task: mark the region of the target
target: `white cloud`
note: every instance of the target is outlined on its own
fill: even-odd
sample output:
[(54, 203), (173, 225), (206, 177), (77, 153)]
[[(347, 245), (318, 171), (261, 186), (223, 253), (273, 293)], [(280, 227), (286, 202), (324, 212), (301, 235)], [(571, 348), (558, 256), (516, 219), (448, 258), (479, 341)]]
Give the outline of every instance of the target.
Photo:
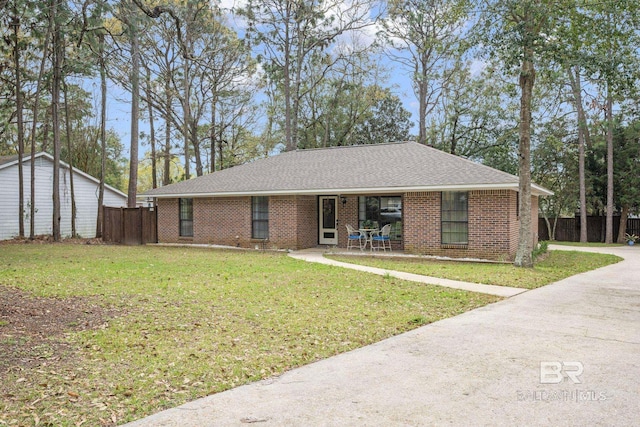
[(487, 67), (487, 63), (484, 61), (477, 59), (473, 59), (469, 67), (469, 71), (470, 71), (472, 77), (476, 77), (480, 75)]
[(221, 9), (225, 11), (229, 11), (237, 7), (242, 7), (246, 6), (246, 0), (218, 0), (220, 1), (213, 0)]

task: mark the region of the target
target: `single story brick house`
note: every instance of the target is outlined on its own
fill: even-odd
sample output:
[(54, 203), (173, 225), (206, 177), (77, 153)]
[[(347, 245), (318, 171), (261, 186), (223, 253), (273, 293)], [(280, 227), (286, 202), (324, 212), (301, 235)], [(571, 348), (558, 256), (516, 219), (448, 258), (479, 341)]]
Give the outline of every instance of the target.
[[(300, 249), (321, 246), (347, 247), (346, 223), (358, 228), (366, 221), (376, 221), (379, 227), (391, 223), (392, 249), (417, 254), (511, 260), (515, 255), (518, 239), (518, 177), (415, 142), (396, 143), (326, 148), (291, 151), (186, 181), (150, 190), (140, 196), (155, 200), (158, 216), (158, 240), (162, 243), (207, 243), (251, 248), (259, 246), (282, 249)], [(538, 197), (553, 194), (540, 186), (532, 185), (532, 216), (537, 219)], [(537, 242), (537, 221), (532, 221), (531, 237)]]

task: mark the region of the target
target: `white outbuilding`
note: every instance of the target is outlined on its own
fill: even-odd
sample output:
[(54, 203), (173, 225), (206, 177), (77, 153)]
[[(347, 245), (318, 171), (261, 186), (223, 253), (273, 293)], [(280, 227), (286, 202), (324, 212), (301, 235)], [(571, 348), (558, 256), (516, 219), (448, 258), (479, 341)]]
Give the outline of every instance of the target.
[[(0, 157), (0, 240), (7, 240), (19, 236), (19, 190), (18, 155)], [(52, 235), (53, 201), (53, 157), (46, 152), (37, 153), (34, 160), (35, 170), (35, 235)], [(98, 208), (99, 180), (75, 168), (73, 168), (73, 176), (76, 211), (76, 231), (79, 236), (85, 238), (95, 237)], [(60, 185), (61, 231), (62, 238), (71, 236), (71, 220), (72, 204), (69, 165), (60, 161)], [(22, 214), (24, 219), (25, 235), (30, 234), (31, 179), (31, 156), (25, 156), (23, 162), (24, 209)], [(107, 206), (122, 207), (127, 206), (127, 195), (111, 186), (105, 185), (103, 204)]]

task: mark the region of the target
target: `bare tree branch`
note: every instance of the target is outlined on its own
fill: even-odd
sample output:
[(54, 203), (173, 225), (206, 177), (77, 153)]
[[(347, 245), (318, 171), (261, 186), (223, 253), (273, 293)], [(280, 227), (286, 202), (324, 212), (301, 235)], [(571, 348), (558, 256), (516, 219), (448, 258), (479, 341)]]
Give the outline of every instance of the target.
[(177, 35), (182, 55), (185, 59), (193, 59), (193, 55), (188, 49), (183, 39), (181, 27), (181, 20), (172, 8), (167, 7), (158, 5), (151, 9), (144, 5), (141, 0), (132, 0), (135, 5), (143, 12), (149, 17), (155, 19), (159, 18), (163, 13), (169, 14), (174, 21), (176, 27)]

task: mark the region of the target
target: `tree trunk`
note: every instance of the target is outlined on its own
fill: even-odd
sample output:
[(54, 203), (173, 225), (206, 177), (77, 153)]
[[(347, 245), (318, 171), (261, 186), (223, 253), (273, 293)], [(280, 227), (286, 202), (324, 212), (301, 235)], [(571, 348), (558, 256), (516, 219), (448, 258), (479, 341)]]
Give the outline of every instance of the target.
[(137, 24), (135, 14), (129, 18), (129, 28), (131, 40), (132, 52), (132, 58), (131, 81), (132, 93), (130, 149), (130, 163), (128, 193), (128, 199), (127, 204), (129, 208), (136, 207), (137, 185), (138, 163), (139, 127), (139, 100), (140, 96), (139, 83), (140, 61), (140, 51), (137, 30)]
[[(295, 66), (295, 70), (293, 87), (290, 95), (292, 99), (292, 107), (290, 111), (291, 119), (290, 123), (291, 127), (291, 150), (296, 150), (298, 147), (298, 141), (299, 137), (298, 126), (300, 106), (301, 75), (304, 58), (303, 52), (304, 46), (304, 42), (300, 42), (297, 48)], [(301, 34), (300, 24), (297, 23), (298, 27), (297, 31), (298, 37), (304, 39), (305, 35)]]
[(96, 228), (96, 237), (101, 238), (104, 218), (104, 211), (103, 207), (104, 201), (104, 194), (106, 167), (106, 99), (107, 95), (106, 72), (104, 50), (104, 34), (100, 33), (99, 36), (99, 55), (101, 91), (101, 104), (100, 127), (101, 161), (101, 168), (98, 201), (98, 208)]
[(626, 241), (625, 237), (626, 231), (626, 226), (630, 208), (627, 204), (622, 206), (620, 221), (619, 229), (618, 230), (617, 243), (625, 243)]
[[(190, 124), (191, 122), (190, 93), (191, 86), (189, 68), (190, 64), (188, 59), (183, 54), (183, 96), (182, 100), (183, 114), (183, 131), (184, 145), (185, 167), (185, 179), (190, 180), (190, 159), (189, 150), (190, 138), (189, 136), (191, 128)], [(191, 49), (191, 30), (189, 17), (193, 16), (191, 10), (191, 2), (185, 2), (188, 9), (186, 13), (184, 37), (184, 48), (190, 51)]]
[(65, 123), (67, 144), (69, 171), (70, 196), (71, 198), (71, 235), (73, 238), (77, 237), (76, 226), (76, 211), (75, 196), (73, 176), (73, 153), (71, 139), (71, 133), (72, 129), (70, 124), (69, 111), (69, 101), (68, 97), (67, 84), (63, 81), (64, 96), (65, 102)]
[(416, 70), (416, 73), (420, 71), (420, 81), (418, 82), (419, 90), (419, 128), (418, 143), (422, 144), (426, 144), (426, 130), (427, 94), (427, 81), (426, 69), (427, 65), (422, 61), (422, 70)]
[(225, 165), (223, 157), (223, 145), (224, 141), (223, 136), (223, 123), (220, 123), (219, 126), (218, 140), (219, 160), (219, 169), (222, 170), (225, 168)]
[(588, 240), (586, 196), (585, 152), (585, 146), (589, 144), (590, 139), (586, 116), (583, 105), (581, 83), (580, 69), (577, 65), (574, 70), (570, 67), (567, 68), (567, 73), (569, 78), (574, 100), (575, 107), (578, 115), (578, 126), (579, 182), (580, 226), (580, 242), (585, 244)]
[(31, 202), (30, 207), (30, 239), (33, 240), (35, 236), (35, 214), (36, 210), (35, 205), (35, 166), (36, 144), (36, 137), (40, 97), (41, 97), (41, 90), (47, 57), (47, 54), (50, 34), (53, 26), (51, 19), (45, 35), (43, 50), (43, 54), (40, 65), (36, 88), (33, 111), (33, 118), (31, 134), (31, 155), (30, 170), (31, 174), (30, 179), (30, 198)]
[(24, 144), (23, 102), (20, 63), (20, 49), (19, 40), (20, 20), (17, 8), (14, 6), (12, 21), (11, 21), (14, 31), (14, 53), (15, 83), (16, 114), (17, 120), (18, 156), (19, 203), (18, 209), (19, 227), (19, 237), (25, 237), (24, 226), (24, 173), (23, 168)]
[[(157, 166), (155, 136), (155, 130), (153, 112), (153, 108), (152, 104), (149, 100), (147, 103), (149, 116), (150, 140), (151, 156), (152, 178), (152, 188), (157, 188)], [(149, 68), (147, 68), (146, 78), (147, 92), (147, 97), (150, 101), (151, 97), (151, 72)]]
[(533, 62), (533, 49), (525, 48), (524, 56), (519, 81), (521, 89), (520, 116), (519, 155), (519, 210), (520, 216), (519, 239), (514, 265), (518, 267), (533, 267), (532, 251), (533, 249), (531, 196), (530, 138), (531, 134), (531, 107), (535, 77), (535, 72)]
[(605, 243), (613, 243), (613, 187), (614, 183), (613, 168), (613, 116), (612, 111), (613, 107), (613, 103), (610, 86), (608, 84), (607, 91), (607, 101), (606, 112), (607, 132), (606, 136), (607, 146), (607, 191), (606, 220)]
[(187, 60), (185, 58), (184, 67), (184, 76), (183, 89), (184, 91), (182, 104), (183, 108), (183, 131), (184, 145), (185, 167), (185, 179), (190, 180), (190, 165), (189, 142), (190, 140), (189, 135), (190, 125), (189, 127), (191, 111), (190, 110), (190, 103), (189, 101), (190, 95), (189, 72)]
[(548, 215), (545, 212), (543, 215), (549, 238), (550, 242), (555, 240), (555, 230), (551, 225)]
[(190, 121), (190, 132), (189, 132), (191, 143), (194, 149), (194, 154), (196, 165), (196, 176), (203, 176), (203, 168), (199, 142), (198, 135), (197, 123), (194, 117)]
[(165, 122), (165, 145), (164, 149), (163, 182), (163, 186), (170, 185), (170, 172), (171, 150), (171, 120), (169, 116), (171, 110), (172, 102), (170, 82), (168, 78), (165, 85), (166, 105), (166, 114), (164, 118)]
[(556, 215), (554, 218), (552, 232), (553, 239), (550, 239), (555, 241), (555, 236), (557, 227), (558, 219), (559, 218), (557, 214)]
[[(581, 123), (578, 130), (578, 143), (579, 165), (579, 187), (580, 221), (580, 243), (587, 243), (588, 239), (588, 228), (586, 201), (586, 185), (585, 162), (585, 139), (586, 131)], [(584, 117), (584, 111), (582, 109), (582, 114)]]
[(211, 152), (210, 165), (210, 171), (211, 173), (215, 172), (216, 143), (216, 122), (217, 100), (217, 89), (218, 88), (214, 87), (214, 96), (212, 100), (211, 109), (211, 116), (210, 139)]
[(49, 117), (48, 113), (53, 109), (50, 107), (45, 110), (44, 125), (43, 133), (42, 138), (42, 142), (41, 146), (40, 151), (45, 152), (47, 152), (48, 148), (50, 127), (50, 117), (52, 117), (52, 113)]
[(292, 151), (297, 148), (294, 142), (292, 129), (291, 86), (290, 65), (291, 43), (290, 24), (291, 8), (292, 6), (290, 2), (287, 2), (287, 10), (285, 20), (285, 28), (283, 52), (284, 56), (283, 73), (284, 103), (285, 101), (285, 151)]
[(450, 154), (456, 155), (457, 147), (457, 139), (456, 135), (458, 122), (460, 116), (456, 114), (453, 124), (451, 136), (450, 150)]
[(57, 13), (59, 6), (59, 0), (51, 0), (51, 5), (50, 9), (53, 16), (54, 25), (53, 36), (53, 68), (52, 91), (52, 99), (51, 103), (52, 113), (53, 141), (53, 192), (52, 196), (53, 202), (53, 213), (52, 224), (53, 240), (58, 243), (61, 239), (61, 216), (60, 193), (59, 185), (60, 181), (60, 140), (59, 117), (59, 106), (60, 96), (62, 44), (61, 37), (61, 30), (58, 20)]

